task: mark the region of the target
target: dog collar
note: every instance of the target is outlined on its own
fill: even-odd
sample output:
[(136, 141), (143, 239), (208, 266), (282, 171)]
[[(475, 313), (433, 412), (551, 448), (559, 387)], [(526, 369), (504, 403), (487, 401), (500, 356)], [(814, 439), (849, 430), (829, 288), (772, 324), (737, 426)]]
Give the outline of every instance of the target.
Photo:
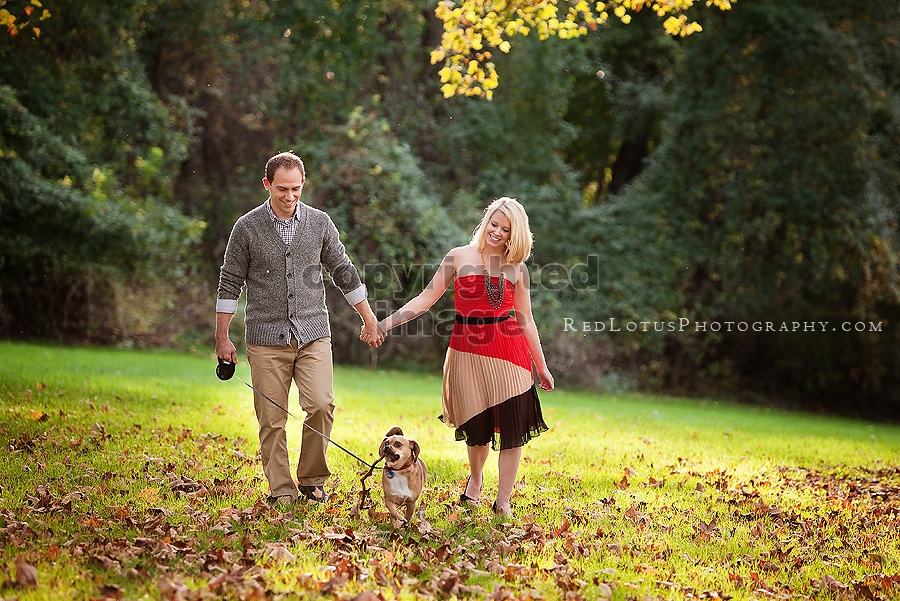
[(411, 467), (415, 463), (415, 459), (410, 461), (410, 462), (399, 468), (394, 468), (386, 467), (385, 472), (388, 478), (393, 478), (393, 472), (400, 472)]

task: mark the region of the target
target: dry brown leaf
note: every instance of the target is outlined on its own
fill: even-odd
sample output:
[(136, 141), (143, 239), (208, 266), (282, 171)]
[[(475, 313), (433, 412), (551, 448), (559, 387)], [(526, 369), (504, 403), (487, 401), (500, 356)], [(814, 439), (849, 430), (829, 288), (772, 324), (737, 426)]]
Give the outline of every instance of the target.
[(15, 573), (16, 583), (21, 587), (37, 587), (38, 583), (38, 571), (34, 566), (28, 563), (22, 558), (18, 558), (15, 563)]
[(288, 549), (281, 545), (275, 544), (277, 545), (270, 545), (270, 549), (268, 554), (268, 558), (270, 561), (288, 563), (293, 561), (297, 558)]
[(174, 582), (162, 575), (157, 581), (157, 589), (165, 599), (175, 599), (179, 598), (181, 594), (187, 590), (186, 586), (180, 582)]
[(492, 574), (499, 576), (505, 572), (504, 566), (495, 560), (489, 560), (485, 566), (486, 570)]
[(105, 601), (112, 600), (118, 600), (123, 598), (124, 592), (120, 586), (113, 584), (106, 584), (101, 586), (99, 594), (101, 600)]

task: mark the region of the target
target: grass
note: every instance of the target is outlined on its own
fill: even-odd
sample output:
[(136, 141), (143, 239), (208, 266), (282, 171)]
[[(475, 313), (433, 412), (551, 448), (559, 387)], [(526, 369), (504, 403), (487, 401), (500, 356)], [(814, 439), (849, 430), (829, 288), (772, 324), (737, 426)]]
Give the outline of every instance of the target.
[[(489, 508), (497, 484), (493, 453), (480, 506), (468, 510), (455, 504), (467, 472), (464, 449), (435, 417), (440, 411), (440, 375), (336, 368), (337, 410), (333, 439), (370, 462), (385, 432), (395, 423), (420, 443), (430, 474), (420, 516), (410, 528), (391, 529), (375, 477), (368, 480), (375, 502), (357, 515), (362, 464), (333, 447), (329, 452), (334, 500), (325, 506), (303, 504), (284, 514), (263, 503), (268, 488), (260, 471), (250, 390), (237, 380), (222, 383), (214, 377), (214, 360), (166, 352), (141, 352), (0, 342), (0, 438), (5, 446), (0, 475), (0, 599), (298, 599), (303, 598), (418, 599), (900, 599), (900, 427), (691, 399), (633, 395), (607, 396), (560, 390), (541, 395), (550, 431), (527, 445), (513, 502), (514, 520), (494, 518)], [(289, 442), (295, 459), (301, 423), (289, 419)], [(249, 382), (246, 363), (236, 373)]]

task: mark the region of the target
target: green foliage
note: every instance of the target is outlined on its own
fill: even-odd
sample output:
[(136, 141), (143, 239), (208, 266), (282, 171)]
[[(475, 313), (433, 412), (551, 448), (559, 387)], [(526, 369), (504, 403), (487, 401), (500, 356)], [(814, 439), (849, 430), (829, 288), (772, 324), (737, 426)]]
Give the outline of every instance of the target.
[(127, 280), (135, 287), (166, 278), (171, 287), (179, 287), (194, 264), (189, 256), (203, 229), (203, 222), (186, 217), (174, 203), (174, 180), (186, 156), (190, 129), (172, 126), (190, 115), (181, 104), (163, 105), (151, 89), (135, 49), (140, 30), (140, 17), (153, 3), (56, 2), (57, 14), (44, 25), (44, 37), (20, 36), (0, 39), (0, 77), (6, 84), (0, 90), (0, 169), (2, 173), (0, 219), (0, 277), (3, 289), (1, 331), (14, 335), (88, 338), (113, 342), (123, 335), (115, 286)]
[[(623, 251), (639, 259), (628, 264), (646, 287), (626, 296), (634, 314), (651, 321), (683, 316), (695, 321), (820, 321), (838, 329), (809, 335), (703, 333), (647, 336), (640, 345), (666, 349), (668, 383), (682, 383), (700, 368), (716, 379), (733, 368), (772, 391), (790, 389), (808, 393), (831, 407), (895, 415), (900, 405), (893, 382), (900, 289), (898, 221), (900, 117), (892, 75), (899, 55), (885, 56), (886, 39), (898, 33), (882, 4), (854, 8), (805, 3), (760, 2), (738, 5), (728, 18), (714, 19), (705, 36), (691, 38), (664, 139), (641, 183), (613, 201), (610, 211), (617, 228), (608, 244), (627, 242)], [(839, 331), (842, 321), (882, 323), (882, 334), (856, 334)], [(660, 295), (654, 280), (667, 292)]]
[(445, 101), (441, 136), (436, 141), (444, 158), (441, 164), (434, 166), (443, 178), (450, 178), (461, 186), (479, 192), (484, 196), (481, 209), (498, 196), (513, 196), (524, 202), (530, 200), (522, 194), (535, 186), (566, 186), (562, 181), (567, 168), (558, 151), (578, 135), (563, 119), (572, 85), (565, 73), (570, 59), (562, 42), (551, 40), (543, 43), (527, 38), (522, 41), (520, 50), (498, 60), (497, 67), (504, 78), (504, 84), (491, 103), (463, 97)]
[[(155, 201), (152, 196), (132, 197), (111, 170), (93, 166), (83, 152), (66, 143), (18, 102), (14, 91), (7, 86), (0, 86), (0, 265), (0, 286), (5, 317), (0, 324), (5, 332), (23, 332), (30, 336), (79, 335), (78, 330), (97, 326), (78, 317), (93, 300), (110, 312), (109, 284), (103, 278), (146, 278), (179, 276), (189, 265), (185, 255), (202, 230), (202, 224), (185, 217), (176, 209)], [(150, 155), (151, 166), (161, 160), (161, 150)], [(99, 324), (108, 330), (112, 324)]]
[[(307, 160), (311, 175), (307, 198), (333, 214), (382, 314), (421, 289), (431, 265), (451, 246), (464, 242), (488, 201), (503, 194), (519, 198), (530, 211), (536, 243), (532, 267), (534, 312), (559, 381), (579, 385), (750, 388), (785, 396), (807, 395), (816, 405), (870, 413), (895, 411), (900, 316), (897, 223), (900, 151), (897, 3), (801, 0), (738, 2), (730, 12), (698, 11), (704, 32), (681, 40), (665, 35), (654, 12), (634, 2), (622, 17), (574, 40), (523, 38), (491, 57), (503, 81), (490, 102), (458, 97), (443, 101), (429, 52), (441, 43), (441, 24), (429, 6), (407, 0), (270, 2), (251, 0), (53, 0), (48, 20), (32, 10), (30, 28), (0, 38), (2, 240), (0, 333), (138, 340), (168, 331), (172, 310), (202, 331), (203, 286), (211, 290), (234, 219), (265, 197), (259, 182), (266, 157), (291, 148)], [(564, 331), (564, 319), (591, 322), (612, 317), (620, 320), (795, 320), (883, 324), (883, 332), (764, 336), (723, 332), (580, 334)], [(356, 316), (338, 298), (332, 299), (341, 359), (382, 362), (394, 356), (422, 366), (438, 364), (443, 354), (443, 332), (430, 326), (371, 355), (356, 339)], [(560, 287), (558, 273), (587, 265), (583, 282)], [(4, 5), (23, 23), (25, 1)], [(141, 288), (165, 281), (167, 290)]]
[[(308, 178), (304, 193), (304, 201), (329, 213), (344, 236), (343, 242), (361, 273), (369, 291), (369, 298), (377, 312), (383, 315), (398, 308), (426, 286), (444, 255), (452, 248), (468, 242), (466, 232), (456, 224), (433, 191), (433, 184), (422, 171), (409, 146), (398, 139), (386, 120), (379, 118), (373, 110), (357, 107), (350, 115), (347, 124), (327, 128), (320, 142), (307, 145), (304, 155)], [(332, 333), (343, 342), (337, 346), (342, 357), (369, 351), (356, 340), (359, 335), (358, 320), (342, 300), (335, 298), (331, 305), (334, 313), (333, 328), (346, 334)], [(400, 338), (391, 344), (390, 355), (404, 356), (409, 351), (419, 357), (438, 357), (443, 339), (430, 323), (412, 339)], [(431, 351), (423, 354), (421, 344), (427, 345)], [(376, 107), (380, 99), (376, 97), (373, 101)]]
[(596, 34), (574, 40), (566, 44), (570, 59), (566, 65), (566, 73), (574, 80), (565, 118), (579, 134), (564, 147), (565, 162), (579, 171), (585, 204), (605, 201), (609, 195), (616, 195), (643, 170), (645, 159), (658, 144), (662, 135), (660, 122), (668, 110), (672, 91), (683, 52), (676, 41), (659, 29), (656, 16), (646, 11), (635, 15), (630, 24), (611, 22)]

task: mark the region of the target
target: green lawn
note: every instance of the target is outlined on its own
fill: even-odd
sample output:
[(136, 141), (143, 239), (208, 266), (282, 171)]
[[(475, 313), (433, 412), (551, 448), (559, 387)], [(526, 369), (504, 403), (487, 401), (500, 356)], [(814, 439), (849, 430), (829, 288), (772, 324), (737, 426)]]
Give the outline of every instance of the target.
[[(549, 431), (527, 446), (513, 503), (514, 519), (503, 521), (489, 512), (497, 480), (493, 454), (480, 507), (469, 509), (455, 505), (467, 471), (464, 447), (440, 421), (440, 375), (338, 367), (335, 374), (337, 416), (332, 438), (366, 460), (374, 460), (383, 434), (395, 423), (420, 443), (430, 473), (419, 519), (409, 528), (393, 530), (381, 501), (378, 475), (368, 480), (375, 503), (357, 513), (362, 465), (333, 446), (330, 451), (332, 502), (281, 513), (263, 503), (267, 490), (256, 455), (256, 427), (249, 388), (236, 379), (223, 383), (214, 376), (215, 359), (177, 354), (0, 342), (0, 438), (4, 445), (0, 477), (1, 599), (164, 599), (297, 599), (310, 597), (388, 599), (900, 599), (900, 427), (699, 400), (637, 395), (600, 395), (561, 390), (541, 394)], [(301, 423), (289, 419), (291, 451), (296, 458)], [(250, 381), (245, 363), (236, 375)]]

